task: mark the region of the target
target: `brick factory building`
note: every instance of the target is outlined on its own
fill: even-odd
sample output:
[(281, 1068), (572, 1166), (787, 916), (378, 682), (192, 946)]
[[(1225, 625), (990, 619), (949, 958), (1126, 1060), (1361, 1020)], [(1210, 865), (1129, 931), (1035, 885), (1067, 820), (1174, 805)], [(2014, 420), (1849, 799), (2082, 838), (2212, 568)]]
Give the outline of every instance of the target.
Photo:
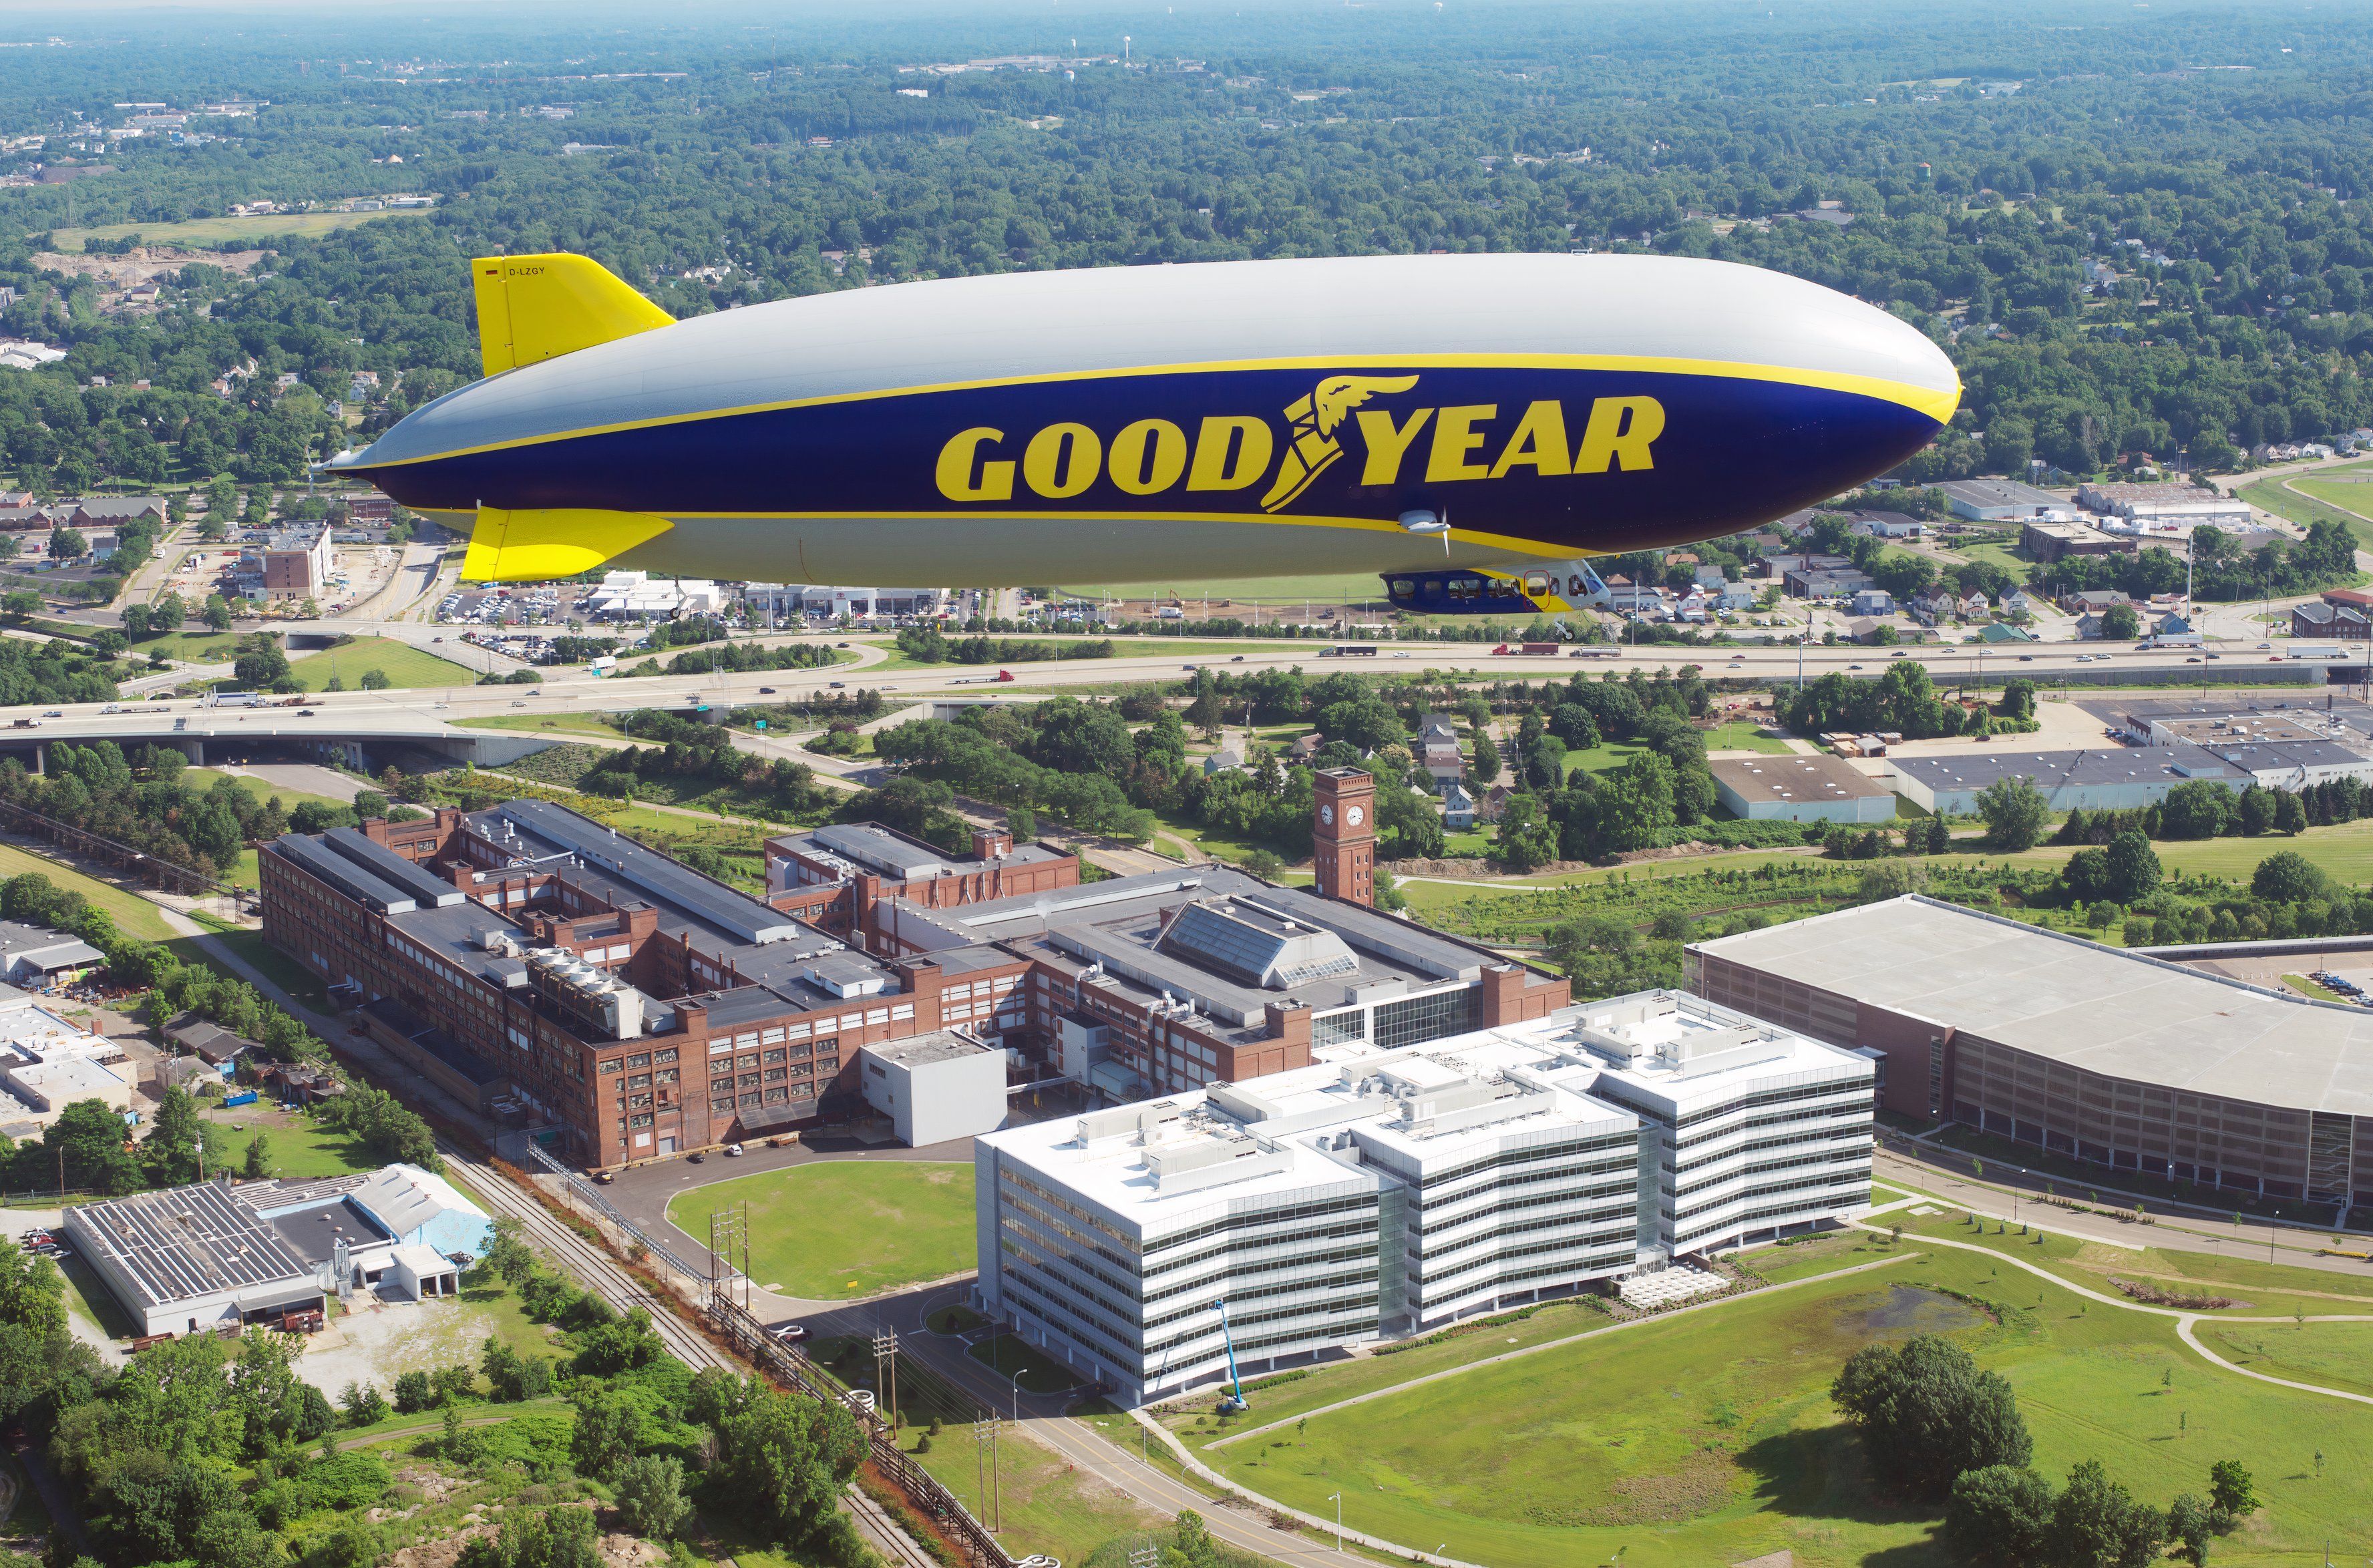
[(2373, 1015), (2357, 1007), (2311, 1000), (1914, 895), (1695, 945), (1687, 951), (1690, 988), (1708, 1000), (1830, 1043), (1878, 1055), (1882, 1107), (1929, 1123), (1953, 1121), (2104, 1168), (2337, 1209), (2373, 1202)]
[[(984, 835), (971, 857), (953, 857), (885, 828), (830, 829), (770, 843), (769, 902), (747, 896), (566, 808), (525, 799), (472, 813), (446, 807), (428, 819), (283, 837), (260, 856), (265, 937), (326, 980), (389, 1050), (459, 1098), (557, 1130), (565, 1155), (592, 1168), (670, 1156), (785, 1129), (861, 1102), (859, 1048), (956, 1027), (1011, 1053), (1032, 1082), (1069, 1079), (1096, 1100), (1306, 1066), (1312, 1041), (1365, 1038), (1402, 1045), (1542, 1016), (1569, 1000), (1566, 982), (1345, 897), (1327, 897), (1215, 867), (1079, 883), (1077, 858)], [(1321, 792), (1341, 807), (1321, 836), (1334, 853), (1331, 884), (1361, 896), (1371, 887), (1374, 830), (1361, 775)], [(847, 868), (830, 883), (801, 877)]]

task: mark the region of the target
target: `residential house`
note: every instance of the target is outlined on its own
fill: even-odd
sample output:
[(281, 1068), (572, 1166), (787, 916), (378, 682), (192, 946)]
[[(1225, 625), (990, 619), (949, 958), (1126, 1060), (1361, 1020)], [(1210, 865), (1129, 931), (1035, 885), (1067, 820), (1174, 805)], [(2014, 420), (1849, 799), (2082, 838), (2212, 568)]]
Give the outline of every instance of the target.
[(1324, 743), (1324, 738), (1315, 731), (1297, 737), (1291, 744), (1289, 757), (1291, 763), (1297, 766), (1309, 764)]
[(1443, 789), (1444, 814), (1444, 826), (1455, 831), (1471, 830), (1477, 819), (1476, 802), (1459, 782), (1446, 781)]
[(1233, 746), (1223, 745), (1203, 759), (1203, 770), (1208, 778), (1222, 773), (1241, 770), (1246, 766), (1244, 755)]
[(2040, 613), (2042, 602), (2024, 590), (2016, 590), (2004, 597), (2000, 607), (2002, 615), (2015, 620), (2031, 618)]
[(1422, 716), (1413, 747), (1419, 764), (1436, 782), (1436, 786), (1464, 778), (1465, 766), (1457, 720), (1448, 714), (1433, 712)]
[(1724, 568), (1713, 565), (1701, 565), (1694, 569), (1692, 580), (1695, 587), (1710, 594), (1718, 592), (1727, 585)]
[(1852, 596), (1851, 609), (1858, 616), (1879, 616), (1891, 615), (1895, 611), (1895, 603), (1890, 594), (1882, 589), (1872, 587), (1856, 591)]
[(2063, 594), (2059, 601), (2062, 609), (2072, 614), (2099, 614), (2115, 606), (2131, 604), (2131, 601), (2123, 593), (2108, 590), (2073, 591)]
[(1957, 602), (1954, 612), (1963, 619), (1972, 620), (1984, 618), (1992, 612), (1993, 604), (1982, 591), (1973, 591)]

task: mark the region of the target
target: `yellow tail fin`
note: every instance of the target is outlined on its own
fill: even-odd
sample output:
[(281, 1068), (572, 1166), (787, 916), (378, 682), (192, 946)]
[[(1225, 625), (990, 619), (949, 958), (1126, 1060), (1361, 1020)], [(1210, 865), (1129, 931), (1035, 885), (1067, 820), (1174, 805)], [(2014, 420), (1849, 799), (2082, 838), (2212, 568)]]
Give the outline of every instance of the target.
[(460, 576), (473, 582), (549, 580), (582, 574), (672, 528), (669, 520), (646, 514), (580, 509), (510, 510), (482, 507), (478, 510)]
[(672, 324), (672, 318), (598, 263), (586, 257), (567, 253), (479, 258), (472, 265), (485, 376), (567, 354), (590, 346)]

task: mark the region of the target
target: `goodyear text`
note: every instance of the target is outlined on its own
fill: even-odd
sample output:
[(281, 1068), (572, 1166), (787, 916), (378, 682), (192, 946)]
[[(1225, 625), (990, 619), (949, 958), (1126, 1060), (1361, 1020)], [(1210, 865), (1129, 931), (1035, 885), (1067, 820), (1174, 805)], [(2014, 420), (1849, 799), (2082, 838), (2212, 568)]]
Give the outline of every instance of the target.
[[(1076, 498), (1103, 479), (1130, 497), (1239, 492), (1270, 481), (1258, 502), (1271, 511), (1289, 504), (1338, 457), (1357, 457), (1360, 486), (1459, 484), (1510, 476), (1562, 477), (1650, 470), (1666, 416), (1659, 401), (1642, 395), (1597, 397), (1583, 409), (1552, 399), (1509, 405), (1487, 403), (1428, 406), (1358, 406), (1381, 394), (1406, 391), (1418, 378), (1335, 378), (1288, 408), (1284, 439), (1266, 418), (1234, 415), (1204, 417), (1190, 427), (1165, 418), (1144, 418), (1104, 431), (1077, 421), (1060, 421), (1029, 432), (980, 425), (956, 432), (942, 445), (934, 469), (938, 491), (949, 500), (973, 503)], [(1355, 451), (1344, 452), (1338, 438), (1346, 427), (1356, 432)]]

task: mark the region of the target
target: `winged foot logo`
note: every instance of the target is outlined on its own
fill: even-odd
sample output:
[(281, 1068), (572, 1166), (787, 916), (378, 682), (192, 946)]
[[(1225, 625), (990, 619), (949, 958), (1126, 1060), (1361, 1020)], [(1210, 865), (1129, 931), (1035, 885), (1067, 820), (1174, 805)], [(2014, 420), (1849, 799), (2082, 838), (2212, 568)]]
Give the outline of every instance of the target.
[(1577, 407), (1583, 427), (1578, 442), (1570, 438), (1567, 404), (1552, 398), (1509, 404), (1483, 404), (1408, 406), (1399, 395), (1417, 392), (1421, 377), (1416, 373), (1395, 376), (1331, 374), (1285, 407), (1283, 440), (1268, 419), (1249, 415), (1203, 415), (1191, 437), (1182, 423), (1158, 416), (1137, 419), (1106, 437), (1086, 424), (1062, 420), (1036, 430), (1012, 457), (1006, 430), (982, 426), (958, 431), (942, 445), (935, 467), (936, 486), (945, 499), (970, 503), (1011, 501), (1019, 491), (1051, 501), (1080, 497), (1102, 480), (1132, 497), (1178, 491), (1213, 495), (1245, 491), (1268, 478), (1257, 505), (1271, 513), (1290, 506), (1346, 453), (1342, 434), (1356, 429), (1362, 459), (1359, 486), (1391, 486), (1411, 479), (1430, 486), (1499, 479), (1520, 473), (1531, 477), (1563, 477), (1649, 470), (1666, 419), (1662, 404), (1647, 395), (1596, 397)]

